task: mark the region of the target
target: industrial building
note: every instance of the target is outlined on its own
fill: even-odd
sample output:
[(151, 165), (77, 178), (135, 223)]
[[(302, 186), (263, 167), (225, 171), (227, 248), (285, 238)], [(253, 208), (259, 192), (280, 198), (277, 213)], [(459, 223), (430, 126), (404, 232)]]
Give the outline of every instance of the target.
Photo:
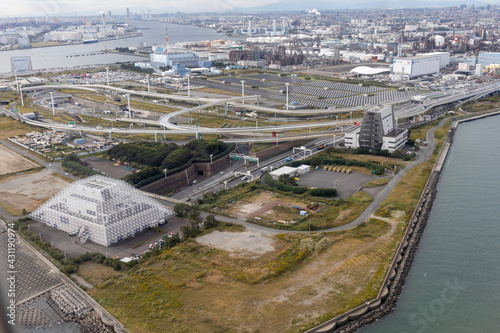
[(102, 176), (96, 175), (75, 182), (71, 184), (30, 214), (30, 217), (53, 228), (69, 233), (73, 240), (83, 243), (87, 240), (105, 246), (110, 246), (124, 239), (132, 237), (149, 228), (155, 227), (166, 222), (167, 219), (175, 215), (173, 211), (166, 208), (151, 198), (147, 197), (135, 188), (123, 181)]
[(302, 175), (307, 173), (310, 172), (310, 166), (308, 165), (301, 165), (298, 167), (294, 167), (284, 166), (280, 168), (270, 172), (269, 174), (272, 178), (277, 180), (281, 175), (286, 174), (291, 177), (294, 177), (298, 175)]
[(32, 71), (32, 66), (31, 57), (29, 56), (15, 56), (17, 57), (12, 57), (10, 58), (11, 62), (11, 70), (14, 71), (21, 72), (28, 71)]
[(477, 60), (479, 65), (483, 68), (490, 65), (500, 65), (500, 52), (479, 52)]
[(385, 106), (378, 106), (366, 111), (365, 111), (362, 124), (356, 131), (350, 133), (346, 133), (345, 138), (345, 146), (351, 148), (367, 148), (371, 150), (380, 149), (392, 152), (405, 146), (408, 136), (408, 129), (399, 129), (395, 127), (394, 114), (393, 115), (392, 105), (387, 105)]
[(393, 74), (392, 76), (393, 80), (406, 80), (415, 78), (421, 76), (435, 74), (440, 72), (440, 68), (446, 67), (450, 62), (450, 52), (435, 52), (431, 53), (422, 54), (412, 57), (394, 58), (393, 63)]
[(150, 58), (152, 63), (158, 63), (164, 66), (168, 65), (172, 67), (173, 65), (178, 64), (187, 67), (211, 67), (211, 62), (204, 60), (200, 59), (198, 55), (194, 53), (190, 53), (178, 52), (175, 53), (171, 52), (166, 52), (168, 53), (162, 52), (164, 53), (151, 53)]

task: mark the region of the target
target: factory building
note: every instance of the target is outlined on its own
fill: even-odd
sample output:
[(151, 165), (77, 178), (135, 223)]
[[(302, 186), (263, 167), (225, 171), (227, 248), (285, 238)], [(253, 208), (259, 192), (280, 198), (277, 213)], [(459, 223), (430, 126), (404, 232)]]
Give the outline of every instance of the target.
[(149, 228), (155, 227), (166, 222), (167, 219), (175, 215), (173, 211), (166, 208), (151, 198), (147, 197), (135, 188), (123, 181), (97, 175), (74, 182), (30, 214), (30, 217), (53, 228), (67, 232), (73, 239), (83, 243), (87, 240), (105, 246), (110, 246), (124, 239), (132, 237)]
[(415, 78), (420, 76), (434, 74), (439, 73), (440, 67), (441, 58), (437, 56), (413, 56), (415, 57), (395, 58), (393, 61), (393, 68), (391, 77), (395, 80), (406, 80)]
[(367, 148), (371, 150), (381, 149), (392, 152), (405, 146), (408, 136), (408, 129), (399, 129), (395, 127), (395, 122), (391, 104), (386, 106), (378, 106), (365, 111), (362, 124), (356, 131), (350, 133), (346, 133), (345, 138), (345, 146), (351, 148)]
[(11, 70), (13, 71), (22, 72), (27, 71), (31, 71), (32, 69), (31, 57), (29, 56), (15, 56), (17, 57), (12, 57), (10, 58), (11, 62)]
[(187, 67), (200, 67), (199, 63), (201, 59), (194, 53), (174, 53), (170, 52), (166, 53), (152, 53), (150, 56), (151, 62), (155, 63), (159, 63), (164, 66), (168, 65), (172, 67), (173, 65), (178, 64)]
[(479, 65), (483, 68), (490, 65), (500, 65), (500, 52), (479, 52), (477, 60)]

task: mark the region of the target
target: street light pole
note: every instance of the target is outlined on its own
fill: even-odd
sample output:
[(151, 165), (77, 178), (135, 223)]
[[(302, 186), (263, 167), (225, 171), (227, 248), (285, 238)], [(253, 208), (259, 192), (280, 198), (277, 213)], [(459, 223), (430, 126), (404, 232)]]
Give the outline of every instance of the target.
[(243, 99), (244, 95), (244, 82), (246, 81), (242, 80), (241, 79), (242, 91), (242, 104), (244, 104), (244, 97)]
[(21, 99), (22, 106), (24, 107), (24, 102), (22, 90), (22, 84), (20, 84), (19, 87), (19, 91)]
[(128, 101), (128, 105), (129, 119), (131, 118), (131, 114), (130, 101), (130, 94), (126, 94), (127, 99)]
[(289, 108), (289, 84), (288, 82), (284, 84), (286, 84), (286, 109), (288, 112)]
[(211, 162), (210, 163), (214, 162), (213, 161), (213, 154), (210, 155)]
[(51, 97), (52, 113), (53, 116), (55, 116), (55, 111), (54, 102), (53, 95), (53, 91), (50, 91), (49, 93)]
[(334, 189), (336, 189), (336, 183), (338, 180), (337, 178), (334, 182)]
[(163, 178), (166, 178), (166, 174), (168, 169), (166, 168), (163, 170), (164, 172), (165, 177)]
[(16, 83), (16, 88), (19, 93), (19, 86), (17, 74), (17, 70), (12, 71), (14, 72)]

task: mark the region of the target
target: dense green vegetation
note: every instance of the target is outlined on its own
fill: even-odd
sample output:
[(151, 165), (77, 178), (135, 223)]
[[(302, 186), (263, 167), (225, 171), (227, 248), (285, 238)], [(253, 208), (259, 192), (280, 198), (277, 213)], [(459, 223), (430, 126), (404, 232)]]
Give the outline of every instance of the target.
[(71, 173), (76, 176), (84, 176), (103, 175), (101, 172), (93, 170), (93, 169), (87, 166), (83, 165), (83, 163), (79, 157), (75, 152), (70, 154), (66, 155), (63, 161), (62, 166), (65, 168)]
[(163, 170), (167, 169), (166, 175), (174, 174), (187, 168), (192, 164), (198, 162), (210, 162), (210, 155), (215, 160), (230, 153), (234, 148), (234, 144), (229, 145), (219, 141), (193, 140), (184, 146), (179, 146), (173, 143), (166, 144), (150, 142), (135, 142), (117, 145), (108, 151), (108, 156), (113, 159), (128, 163), (141, 171), (126, 176), (125, 180), (137, 187), (141, 187), (159, 179), (164, 176)]

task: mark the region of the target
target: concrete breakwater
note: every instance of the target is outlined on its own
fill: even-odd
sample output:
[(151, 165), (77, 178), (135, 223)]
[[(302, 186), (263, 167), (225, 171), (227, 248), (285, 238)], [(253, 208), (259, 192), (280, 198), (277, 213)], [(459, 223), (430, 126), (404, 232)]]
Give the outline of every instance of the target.
[(308, 333), (352, 332), (390, 313), (395, 307), (403, 288), (411, 266), (419, 246), (420, 239), (425, 229), (436, 194), (436, 188), (439, 181), (441, 170), (453, 140), (456, 129), (459, 123), (500, 114), (498, 111), (470, 118), (460, 120), (453, 122), (445, 141), (415, 210), (411, 218), (401, 242), (392, 262), (385, 279), (376, 298), (328, 321), (308, 331)]

